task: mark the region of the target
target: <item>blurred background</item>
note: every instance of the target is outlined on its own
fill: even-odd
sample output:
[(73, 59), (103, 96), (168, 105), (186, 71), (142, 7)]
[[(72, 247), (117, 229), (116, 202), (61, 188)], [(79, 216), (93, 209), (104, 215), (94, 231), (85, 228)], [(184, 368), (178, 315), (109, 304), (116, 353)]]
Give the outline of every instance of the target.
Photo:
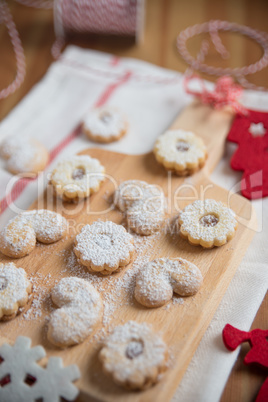
[[(184, 72), (187, 66), (180, 56), (176, 48), (176, 38), (179, 32), (191, 25), (208, 21), (212, 19), (219, 19), (246, 25), (259, 30), (268, 32), (268, 0), (146, 0), (145, 5), (145, 16), (143, 40), (136, 44), (135, 38), (118, 36), (89, 34), (85, 35), (75, 34), (67, 42), (86, 48), (94, 49), (125, 57), (132, 57), (144, 60), (166, 68)], [(29, 90), (42, 77), (53, 60), (51, 53), (51, 48), (55, 40), (53, 10), (38, 9), (24, 6), (13, 0), (7, 0), (8, 4), (21, 39), (25, 54), (27, 67), (26, 78), (20, 89), (5, 100), (0, 100), (0, 121), (4, 118), (7, 114)], [(206, 64), (225, 67), (229, 66), (233, 68), (253, 63), (259, 59), (263, 51), (254, 41), (242, 36), (231, 33), (220, 34), (223, 42), (230, 53), (230, 59), (223, 60), (212, 45), (206, 58)], [(16, 69), (15, 58), (6, 27), (0, 24), (0, 88), (4, 88), (13, 80)], [(206, 35), (201, 35), (186, 42), (190, 52), (194, 57), (199, 50), (201, 41)], [(268, 77), (268, 68), (248, 78), (257, 85), (265, 85)], [(215, 77), (202, 76), (215, 81)]]

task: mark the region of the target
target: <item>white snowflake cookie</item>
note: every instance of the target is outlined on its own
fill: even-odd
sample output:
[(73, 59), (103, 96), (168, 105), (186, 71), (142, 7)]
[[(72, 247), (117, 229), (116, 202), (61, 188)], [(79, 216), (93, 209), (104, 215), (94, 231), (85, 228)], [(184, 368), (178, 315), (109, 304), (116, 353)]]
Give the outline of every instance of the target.
[(104, 275), (108, 275), (129, 264), (132, 259), (134, 252), (134, 241), (132, 236), (127, 232), (123, 226), (114, 223), (110, 221), (97, 221), (92, 224), (84, 226), (81, 231), (76, 237), (74, 250), (79, 262), (93, 272), (98, 272)]
[(184, 208), (179, 217), (180, 231), (180, 235), (194, 245), (200, 245), (206, 248), (211, 248), (215, 246), (221, 246), (223, 245), (234, 237), (237, 227), (237, 221), (234, 211), (221, 202), (216, 201), (212, 199), (207, 199), (204, 201), (198, 200)]
[(28, 301), (28, 297), (31, 292), (32, 287), (31, 283), (28, 279), (25, 270), (22, 268), (18, 268), (12, 263), (7, 263), (5, 264), (0, 264), (0, 320), (8, 320), (13, 318), (17, 315), (19, 308), (20, 308), (26, 305)]
[[(13, 346), (6, 343), (0, 346), (0, 355), (2, 359), (0, 372), (2, 381), (0, 389), (0, 402), (34, 402), (38, 401), (49, 402), (60, 402), (64, 397), (64, 400), (75, 401), (80, 391), (72, 382), (80, 378), (80, 371), (76, 365), (63, 366), (62, 358), (57, 357), (48, 357), (46, 367), (41, 363), (40, 366), (37, 362), (44, 358), (46, 355), (45, 349), (40, 345), (31, 347), (31, 339), (23, 336), (18, 336)], [(7, 382), (3, 382), (7, 379)]]
[(37, 140), (31, 138), (25, 137), (13, 136), (9, 137), (2, 142), (0, 146), (0, 156), (7, 160), (7, 168), (12, 174), (27, 173), (32, 173), (36, 174), (44, 170), (48, 162), (49, 158), (49, 154), (46, 148)]
[(51, 174), (50, 182), (53, 187), (54, 193), (65, 201), (74, 202), (88, 197), (99, 190), (101, 184), (105, 178), (104, 174), (106, 169), (101, 164), (99, 160), (86, 155), (75, 155), (59, 162)]
[(48, 210), (32, 210), (20, 214), (8, 222), (7, 226), (0, 232), (0, 250), (2, 254), (12, 258), (21, 258), (32, 252), (35, 247), (37, 241), (46, 244), (48, 244), (56, 242), (63, 238), (67, 231), (67, 222), (65, 218), (59, 214)]
[(52, 290), (51, 294), (52, 300), (59, 308), (52, 313), (48, 325), (48, 333), (47, 335), (50, 342), (59, 347), (66, 347), (83, 342), (90, 334), (99, 322), (101, 321), (103, 312), (103, 306), (101, 297), (98, 291), (87, 281), (76, 277), (69, 277), (61, 280)]
[(106, 107), (97, 108), (90, 111), (84, 118), (82, 127), (85, 134), (90, 140), (101, 143), (108, 143), (119, 140), (123, 136), (126, 134), (128, 127), (128, 123), (126, 118), (124, 114), (118, 110), (112, 107), (104, 106)]
[(134, 180), (128, 180), (120, 184), (114, 194), (114, 204), (125, 214), (128, 227), (136, 233), (142, 235), (150, 235), (156, 232), (160, 231), (165, 221), (165, 198), (162, 189), (158, 186), (150, 184), (144, 181)]
[(166, 345), (159, 335), (155, 334), (145, 322), (141, 324), (130, 320), (126, 324), (116, 327), (112, 333), (106, 340), (103, 347), (99, 353), (99, 357), (102, 363), (104, 371), (111, 376), (116, 383), (128, 389), (135, 390), (147, 389), (160, 380), (163, 373), (167, 369), (168, 351)]
[(201, 286), (203, 280), (201, 272), (193, 263), (181, 258), (172, 259), (166, 258), (161, 258), (148, 262), (139, 272), (136, 278), (135, 297), (138, 302), (143, 305), (150, 308), (163, 306), (165, 304), (173, 297), (173, 292), (181, 296), (191, 296), (197, 293)]
[(182, 130), (171, 130), (166, 132), (157, 139), (154, 148), (154, 153), (157, 160), (162, 165), (168, 170), (174, 171), (178, 176), (184, 176), (193, 174), (203, 166), (207, 157), (207, 151), (202, 139), (191, 132)]

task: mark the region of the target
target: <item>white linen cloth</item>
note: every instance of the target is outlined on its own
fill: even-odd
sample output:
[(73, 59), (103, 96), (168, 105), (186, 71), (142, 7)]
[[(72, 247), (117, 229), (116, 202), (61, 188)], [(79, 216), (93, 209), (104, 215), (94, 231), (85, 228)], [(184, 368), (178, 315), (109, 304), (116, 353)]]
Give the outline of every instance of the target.
[[(166, 70), (141, 61), (130, 59), (117, 59), (111, 55), (70, 46), (64, 53), (65, 58), (74, 62), (71, 66), (59, 61), (52, 64), (44, 78), (40, 81), (0, 125), (0, 140), (6, 136), (18, 134), (37, 138), (50, 150), (54, 149), (78, 126), (85, 112), (105, 99), (108, 104), (118, 107), (126, 113), (130, 122), (130, 131), (121, 141), (106, 145), (97, 145), (104, 149), (113, 150), (124, 153), (135, 154), (145, 153), (151, 150), (156, 139), (170, 124), (184, 106), (192, 100), (183, 90), (181, 74)], [(268, 249), (267, 245), (268, 231), (267, 223), (268, 215), (268, 199), (253, 201), (258, 214), (259, 228), (219, 307), (197, 350), (174, 396), (173, 401), (191, 402), (195, 401), (214, 402), (219, 400), (239, 350), (231, 353), (224, 348), (221, 338), (222, 328), (229, 323), (243, 330), (249, 330), (250, 326), (267, 290), (268, 278)], [(96, 145), (82, 136), (78, 136), (59, 153), (47, 170), (38, 180), (30, 183), (17, 199), (11, 211), (8, 207), (0, 217), (1, 227), (17, 212), (28, 207), (37, 198), (37, 185), (41, 188), (46, 185), (46, 173), (51, 170), (59, 158)], [(225, 156), (211, 176), (212, 180), (223, 187), (229, 189), (241, 179), (241, 173), (232, 171), (229, 165), (230, 156), (234, 149), (234, 144), (228, 144)], [(244, 97), (244, 104), (252, 108), (268, 110), (268, 95), (254, 92), (247, 92)], [(177, 77), (175, 81), (169, 84), (160, 84), (148, 79), (136, 81), (122, 79), (126, 73), (167, 78)], [(5, 170), (3, 160), (0, 166), (0, 196), (3, 200), (6, 187), (12, 176)], [(93, 73), (89, 67), (110, 72), (109, 76)]]

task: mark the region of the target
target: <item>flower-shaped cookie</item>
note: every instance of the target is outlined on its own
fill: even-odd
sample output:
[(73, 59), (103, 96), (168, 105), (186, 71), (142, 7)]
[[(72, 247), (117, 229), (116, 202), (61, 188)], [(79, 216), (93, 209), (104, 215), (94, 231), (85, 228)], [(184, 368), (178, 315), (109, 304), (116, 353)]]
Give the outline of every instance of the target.
[(51, 174), (50, 182), (53, 187), (54, 193), (65, 201), (72, 202), (89, 197), (92, 194), (98, 191), (102, 182), (104, 181), (105, 177), (104, 178), (105, 168), (100, 164), (99, 160), (86, 155), (74, 155), (59, 162)]
[(138, 302), (145, 306), (150, 308), (163, 306), (166, 303), (172, 298), (173, 292), (181, 296), (191, 296), (198, 292), (201, 286), (203, 280), (201, 272), (193, 263), (181, 258), (171, 259), (165, 258), (161, 258), (152, 261), (145, 265), (139, 272), (136, 278), (135, 297)]
[(97, 221), (92, 224), (84, 226), (81, 231), (76, 237), (74, 251), (80, 263), (85, 266), (90, 270), (95, 272), (99, 272), (104, 275), (108, 275), (126, 265), (131, 261), (134, 252), (133, 237), (127, 232), (123, 226), (114, 223), (110, 221)]
[(6, 320), (14, 318), (17, 314), (19, 308), (25, 306), (28, 301), (28, 296), (31, 292), (32, 286), (30, 282), (27, 278), (26, 273), (23, 268), (18, 268), (12, 263), (8, 263), (4, 264), (0, 264), (0, 320)]
[(198, 200), (184, 208), (179, 217), (180, 231), (180, 235), (194, 245), (200, 245), (206, 248), (211, 248), (215, 246), (221, 246), (223, 245), (234, 237), (237, 226), (237, 222), (235, 214), (233, 210), (227, 207), (221, 202), (211, 199), (207, 199), (204, 201)]
[(128, 123), (126, 118), (123, 113), (113, 107), (109, 107), (105, 106), (105, 107), (93, 109), (85, 116), (83, 123), (83, 131), (88, 138), (96, 142), (104, 143), (108, 143), (119, 140), (126, 132), (128, 127)]
[(52, 313), (48, 324), (48, 338), (50, 342), (60, 347), (65, 347), (80, 343), (89, 335), (97, 324), (101, 320), (103, 309), (102, 300), (98, 291), (87, 281), (76, 277), (68, 277), (62, 279), (52, 290), (51, 296), (53, 301), (59, 308)]
[(67, 222), (65, 218), (55, 212), (47, 210), (32, 210), (20, 214), (8, 222), (7, 226), (0, 232), (0, 251), (5, 255), (14, 258), (20, 258), (25, 256), (31, 252), (35, 247), (37, 241), (47, 244), (56, 242), (64, 236), (67, 230)]
[(154, 153), (157, 160), (162, 165), (168, 170), (176, 171), (174, 172), (180, 176), (184, 176), (193, 174), (203, 166), (207, 157), (207, 151), (202, 139), (194, 134), (194, 133), (182, 130), (171, 130), (166, 132), (157, 139), (154, 148)]
[(104, 371), (112, 376), (116, 383), (129, 389), (144, 389), (148, 388), (161, 379), (160, 375), (167, 369), (168, 351), (165, 343), (157, 334), (153, 333), (150, 327), (145, 323), (141, 324), (130, 320), (126, 324), (116, 327), (113, 332), (106, 340), (103, 347), (100, 352), (99, 357), (103, 365)]
[(126, 219), (128, 226), (135, 232), (142, 235), (150, 235), (160, 230), (163, 225), (165, 218), (165, 199), (163, 191), (159, 186), (151, 185), (144, 181), (134, 180), (129, 180), (120, 184), (120, 185), (115, 192), (114, 197), (114, 203), (120, 210), (126, 214)]

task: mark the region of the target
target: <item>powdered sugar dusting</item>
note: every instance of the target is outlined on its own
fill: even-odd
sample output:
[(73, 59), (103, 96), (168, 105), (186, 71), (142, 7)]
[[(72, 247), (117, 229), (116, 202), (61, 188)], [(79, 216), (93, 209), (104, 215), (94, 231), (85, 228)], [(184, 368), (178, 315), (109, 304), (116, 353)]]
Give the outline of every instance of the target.
[(30, 275), (29, 279), (32, 284), (31, 304), (28, 310), (23, 314), (23, 318), (27, 321), (31, 321), (32, 320), (37, 321), (41, 323), (43, 316), (46, 320), (53, 309), (54, 309), (50, 294), (49, 288), (59, 281), (55, 280), (50, 273), (45, 276), (37, 272), (37, 273)]
[[(49, 273), (45, 275), (39, 272), (29, 275), (29, 279), (33, 286), (32, 293), (30, 297), (31, 303), (28, 310), (22, 314), (16, 319), (19, 326), (23, 326), (29, 321), (33, 321), (34, 325), (48, 321), (51, 314), (55, 310), (55, 306), (52, 301), (50, 291), (61, 278), (72, 276), (83, 279), (94, 287), (101, 295), (103, 303), (103, 308), (102, 327), (95, 332), (94, 336), (89, 338), (86, 342), (99, 341), (103, 339), (110, 330), (112, 322), (118, 311), (120, 311), (120, 307), (132, 306), (136, 305), (134, 297), (134, 291), (137, 274), (149, 261), (153, 259), (155, 251), (153, 245), (159, 239), (160, 233), (147, 237), (132, 234), (136, 253), (134, 262), (129, 266), (115, 274), (108, 276), (103, 276), (97, 273), (92, 273), (85, 267), (78, 262), (73, 250), (68, 248), (56, 252), (56, 256), (61, 260), (62, 270), (57, 273), (57, 279)], [(47, 247), (39, 244), (43, 257), (47, 256)], [(46, 269), (46, 264), (41, 268)]]
[(37, 240), (44, 243), (52, 243), (61, 239), (67, 231), (67, 220), (59, 214), (46, 210), (33, 210), (31, 211), (23, 212), (8, 222), (6, 226), (2, 231), (0, 235), (0, 249), (3, 254), (14, 257), (21, 257), (27, 255), (34, 247)]
[(128, 226), (136, 233), (144, 235), (151, 235), (152, 233), (159, 232), (164, 223), (165, 217), (165, 199), (163, 191), (159, 186), (151, 185), (145, 181), (133, 180), (123, 181), (114, 194), (114, 203), (121, 211), (125, 213)]
[(48, 339), (53, 343), (60, 346), (68, 346), (82, 342), (92, 331), (93, 328), (101, 318), (102, 304), (100, 295), (96, 289), (88, 282), (82, 279), (75, 277), (68, 277), (63, 279), (52, 289), (51, 296), (53, 301), (59, 308), (52, 313), (48, 324)]
[(64, 273), (75, 275), (88, 281), (101, 293), (104, 304), (103, 325), (106, 326), (110, 323), (116, 310), (121, 306), (128, 305), (133, 305), (134, 301), (133, 296), (134, 291), (136, 274), (143, 266), (147, 262), (151, 259), (153, 251), (152, 246), (158, 235), (147, 237), (141, 237), (134, 234), (133, 236), (136, 253), (136, 258), (132, 264), (132, 266), (113, 276), (104, 276), (88, 272), (78, 261), (73, 251), (66, 253), (65, 258), (66, 270), (65, 268)]
[[(70, 195), (71, 193), (86, 197), (92, 192), (98, 191), (100, 185), (104, 180), (104, 175), (105, 169), (98, 160), (87, 155), (74, 155), (65, 159), (64, 159), (58, 163), (51, 176), (51, 181), (57, 194), (61, 195), (63, 194)], [(77, 169), (81, 169), (85, 172), (81, 177), (73, 178), (74, 172), (77, 172)]]
[(17, 312), (18, 307), (24, 306), (28, 300), (28, 293), (30, 293), (31, 286), (29, 281), (28, 281), (26, 273), (23, 268), (18, 268), (12, 263), (5, 264), (0, 264), (0, 318), (4, 315), (10, 315)]
[[(237, 226), (237, 223), (234, 211), (227, 207), (221, 202), (211, 199), (207, 199), (204, 201), (198, 200), (184, 208), (179, 217), (180, 229), (183, 234), (197, 240), (201, 239), (205, 242), (215, 242), (213, 241), (223, 242), (227, 240), (229, 236), (233, 235)], [(212, 222), (212, 219), (214, 224), (208, 224), (204, 225), (204, 217), (208, 216), (207, 221)], [(216, 219), (213, 220), (213, 215)]]
[(113, 376), (115, 381), (134, 389), (142, 389), (146, 383), (153, 384), (159, 380), (158, 375), (167, 368), (166, 364), (168, 356), (166, 345), (160, 337), (152, 331), (151, 327), (145, 323), (139, 323), (130, 321), (123, 325), (117, 326), (104, 342), (104, 346), (101, 351), (99, 356), (104, 366), (105, 370)]
[(0, 155), (8, 160), (7, 166), (11, 171), (22, 172), (34, 172), (36, 168), (35, 166), (39, 166), (44, 160), (44, 165), (45, 165), (48, 155), (46, 150), (41, 143), (31, 138), (18, 136), (12, 136), (4, 140), (0, 147)]
[(138, 274), (136, 279), (135, 298), (142, 304), (149, 307), (158, 307), (163, 305), (171, 299), (174, 292), (182, 296), (189, 296), (195, 294), (199, 289), (202, 283), (202, 276), (200, 270), (193, 264), (188, 261), (181, 258), (174, 259), (161, 258), (148, 262)]
[(128, 233), (122, 225), (118, 225), (110, 221), (97, 221), (90, 225), (85, 225), (82, 229), (80, 234), (76, 236), (74, 251), (82, 265), (90, 267), (93, 271), (97, 271), (101, 272), (105, 270), (111, 272), (116, 270), (121, 266), (128, 264), (134, 251), (133, 240), (132, 236)]
[[(154, 151), (158, 159), (163, 160), (164, 163), (168, 163), (170, 164), (169, 168), (175, 168), (179, 166), (182, 169), (190, 168), (194, 164), (198, 164), (199, 160), (205, 159), (206, 155), (206, 148), (204, 144), (202, 139), (191, 132), (182, 130), (169, 130), (158, 138), (155, 145)], [(184, 147), (181, 147), (183, 143)]]
[(97, 108), (92, 110), (85, 116), (84, 121), (84, 130), (88, 131), (94, 136), (102, 137), (106, 138), (113, 137), (119, 137), (122, 131), (125, 131), (127, 128), (127, 121), (125, 116), (118, 110), (114, 108), (108, 107), (101, 108)]

